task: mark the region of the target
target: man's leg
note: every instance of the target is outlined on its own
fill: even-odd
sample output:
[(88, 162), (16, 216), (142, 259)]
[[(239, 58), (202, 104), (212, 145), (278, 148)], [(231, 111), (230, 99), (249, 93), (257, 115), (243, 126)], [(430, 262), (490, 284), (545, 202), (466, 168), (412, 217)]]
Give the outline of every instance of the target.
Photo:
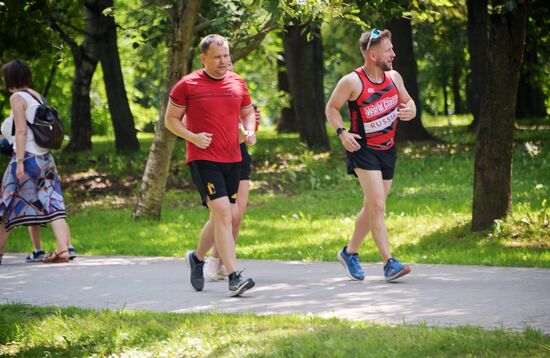
[[(239, 188), (237, 194), (236, 203), (232, 207), (232, 227), (233, 237), (235, 242), (237, 241), (240, 230), (240, 226), (246, 210), (248, 201), (250, 186), (250, 180), (241, 180), (239, 184)], [(212, 252), (212, 257), (219, 258), (220, 256), (215, 245)]]
[(386, 200), (391, 188), (392, 180), (383, 180), (381, 171), (372, 170), (354, 169), (357, 175), (364, 194), (364, 205), (356, 221), (356, 227), (349, 246), (349, 252), (357, 252), (361, 243), (370, 230), (384, 262), (391, 258), (391, 254), (388, 235), (384, 217)]
[(381, 171), (356, 170), (362, 188), (365, 195), (366, 209), (368, 213), (369, 227), (384, 263), (384, 275), (387, 282), (392, 281), (411, 272), (410, 268), (392, 257), (390, 248), (388, 235), (384, 217), (386, 200), (391, 188), (392, 180), (383, 180)]
[[(236, 243), (240, 230), (240, 225), (244, 216), (244, 212), (246, 211), (250, 186), (250, 180), (240, 180), (239, 187), (237, 194), (236, 203), (231, 205), (232, 209), (232, 224), (233, 238)], [(226, 278), (228, 273), (215, 244), (212, 249), (211, 257), (206, 260), (204, 271), (206, 278), (211, 281), (218, 280), (222, 280)], [(209, 230), (207, 231), (203, 229), (201, 233), (201, 237), (204, 235), (210, 235), (210, 231), (213, 239), (213, 230)]]
[(214, 219), (211, 210), (208, 220), (203, 227), (200, 233), (200, 238), (198, 246), (194, 254), (202, 261), (207, 252), (214, 246), (214, 250), (215, 248)]
[(347, 275), (353, 280), (364, 280), (364, 272), (359, 262), (358, 251), (367, 234), (372, 231), (377, 245), (382, 256), (389, 255), (389, 246), (387, 234), (385, 227), (384, 219), (385, 201), (391, 187), (391, 180), (382, 180), (382, 172), (374, 170), (365, 170), (356, 168), (355, 171), (359, 179), (360, 184), (364, 194), (363, 207), (356, 218), (354, 231), (350, 242), (338, 253), (337, 258), (346, 270)]
[(233, 212), (232, 227), (234, 240), (237, 241), (240, 231), (240, 226), (242, 221), (244, 217), (244, 214), (247, 208), (248, 201), (250, 188), (250, 180), (242, 180), (239, 182), (239, 186), (237, 194), (235, 209)]
[[(208, 206), (210, 210), (214, 232), (214, 238), (215, 244), (226, 267), (228, 272), (231, 273), (236, 271), (236, 258), (235, 245), (232, 233), (232, 220), (231, 205), (228, 197), (221, 197), (208, 202)], [(211, 237), (201, 235), (201, 240), (195, 254), (201, 261), (212, 246)]]

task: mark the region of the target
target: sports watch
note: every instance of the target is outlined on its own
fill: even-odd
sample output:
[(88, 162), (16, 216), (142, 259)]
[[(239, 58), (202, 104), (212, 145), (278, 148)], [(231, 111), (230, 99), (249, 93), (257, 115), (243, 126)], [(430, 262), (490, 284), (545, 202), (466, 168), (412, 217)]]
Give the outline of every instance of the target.
[(346, 128), (341, 127), (336, 130), (337, 137), (339, 137), (342, 132), (346, 130)]

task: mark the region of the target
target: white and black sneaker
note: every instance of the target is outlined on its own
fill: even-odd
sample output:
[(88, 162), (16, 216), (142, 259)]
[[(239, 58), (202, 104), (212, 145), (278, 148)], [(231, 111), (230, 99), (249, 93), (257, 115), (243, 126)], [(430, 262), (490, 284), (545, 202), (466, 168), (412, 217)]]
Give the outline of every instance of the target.
[(74, 247), (70, 246), (68, 248), (69, 260), (73, 260), (77, 257), (76, 250), (75, 251)]
[(237, 272), (238, 271), (229, 274), (229, 282), (228, 295), (232, 297), (238, 296), (240, 295), (249, 289), (255, 286), (255, 282), (250, 278), (246, 278), (242, 277), (241, 272), (243, 271)]
[(34, 250), (33, 252), (26, 257), (25, 261), (28, 263), (42, 262), (44, 257), (45, 257), (45, 251), (43, 250)]

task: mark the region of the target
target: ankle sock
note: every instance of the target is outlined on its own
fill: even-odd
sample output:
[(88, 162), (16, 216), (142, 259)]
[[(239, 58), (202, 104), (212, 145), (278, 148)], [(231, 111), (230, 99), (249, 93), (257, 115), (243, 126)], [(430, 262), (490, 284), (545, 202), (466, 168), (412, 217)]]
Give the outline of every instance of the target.
[(204, 262), (201, 260), (199, 260), (197, 256), (196, 256), (194, 252), (193, 253), (192, 257), (195, 263), (198, 264)]
[(228, 275), (229, 280), (232, 280), (236, 278), (237, 276), (237, 272), (233, 272)]

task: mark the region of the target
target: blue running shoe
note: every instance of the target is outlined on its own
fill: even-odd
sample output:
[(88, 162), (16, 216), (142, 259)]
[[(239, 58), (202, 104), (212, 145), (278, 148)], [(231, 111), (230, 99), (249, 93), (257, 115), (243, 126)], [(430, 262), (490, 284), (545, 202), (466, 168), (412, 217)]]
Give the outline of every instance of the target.
[(411, 271), (408, 265), (404, 265), (400, 263), (397, 259), (390, 258), (384, 266), (384, 274), (386, 282), (390, 282), (399, 278), (411, 272)]
[(190, 269), (190, 281), (191, 285), (195, 290), (200, 291), (204, 288), (204, 278), (203, 273), (204, 261), (200, 262), (201, 263), (196, 263), (194, 257), (194, 251), (190, 251), (186, 253), (186, 261)]
[(364, 280), (364, 273), (360, 265), (357, 253), (347, 253), (347, 244), (343, 249), (338, 252), (337, 257), (338, 260), (346, 270), (347, 275), (353, 280)]

